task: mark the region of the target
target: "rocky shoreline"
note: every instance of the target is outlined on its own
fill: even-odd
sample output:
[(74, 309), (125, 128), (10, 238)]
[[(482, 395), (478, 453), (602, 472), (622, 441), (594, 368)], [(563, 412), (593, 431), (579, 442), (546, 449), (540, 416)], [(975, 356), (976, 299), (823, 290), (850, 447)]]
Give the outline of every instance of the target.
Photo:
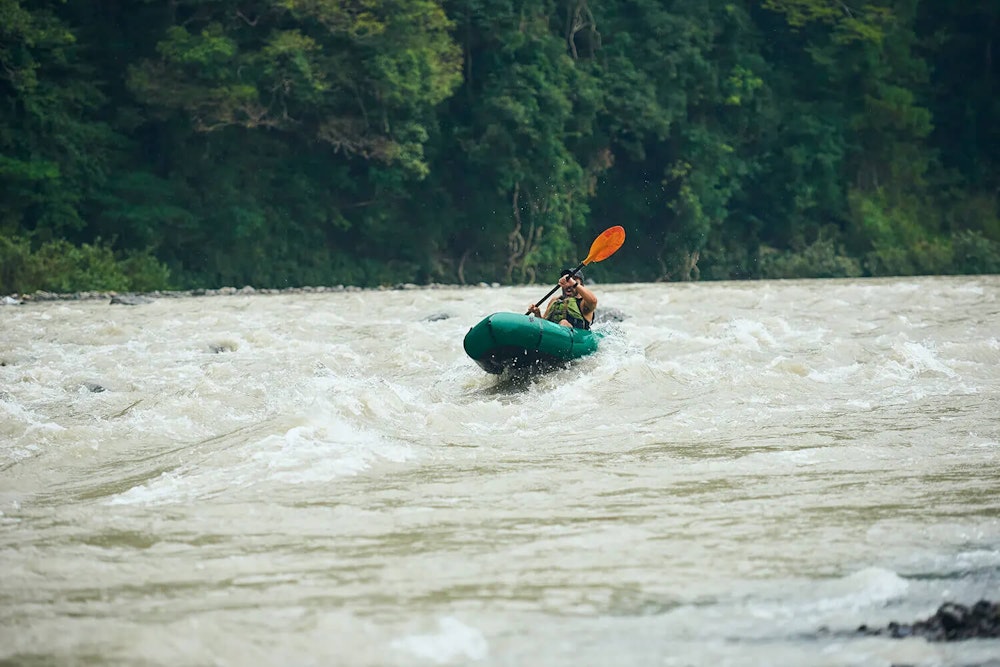
[[(426, 285), (407, 283), (369, 288), (339, 285), (327, 287), (266, 288), (258, 289), (248, 286), (242, 288), (226, 287), (215, 289), (197, 289), (187, 290), (119, 293), (112, 291), (85, 291), (70, 293), (39, 291), (29, 294), (13, 294), (0, 297), (0, 306), (8, 306), (61, 301), (106, 301), (111, 305), (137, 306), (151, 303), (157, 299), (246, 295), (278, 295), (357, 292), (378, 292), (408, 290), (477, 289), (498, 289), (502, 284), (494, 282), (469, 285), (454, 285), (433, 283)], [(615, 323), (624, 321), (628, 316), (617, 308), (600, 308), (593, 323)], [(423, 318), (428, 321), (447, 319), (451, 316), (442, 312)]]
[(455, 285), (434, 283), (426, 285), (419, 285), (411, 283), (400, 283), (392, 286), (364, 287), (338, 285), (334, 286), (310, 286), (287, 288), (222, 287), (216, 289), (202, 288), (187, 290), (180, 290), (141, 292), (87, 291), (60, 293), (40, 290), (29, 294), (11, 294), (0, 297), (0, 305), (18, 305), (36, 302), (107, 300), (112, 304), (133, 305), (148, 303), (157, 298), (177, 298), (213, 296), (302, 294), (325, 293), (394, 291), (403, 290), (465, 289), (480, 288), (499, 288), (501, 284), (493, 282), (470, 285)]

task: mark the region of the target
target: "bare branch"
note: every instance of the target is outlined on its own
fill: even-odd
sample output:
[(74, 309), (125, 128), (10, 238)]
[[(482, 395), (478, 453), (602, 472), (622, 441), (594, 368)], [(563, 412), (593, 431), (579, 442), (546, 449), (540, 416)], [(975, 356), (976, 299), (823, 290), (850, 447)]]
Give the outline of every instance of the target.
[(237, 9), (236, 12), (236, 16), (244, 21), (248, 25), (252, 27), (256, 27), (260, 17), (255, 17), (252, 21), (244, 15), (241, 10)]

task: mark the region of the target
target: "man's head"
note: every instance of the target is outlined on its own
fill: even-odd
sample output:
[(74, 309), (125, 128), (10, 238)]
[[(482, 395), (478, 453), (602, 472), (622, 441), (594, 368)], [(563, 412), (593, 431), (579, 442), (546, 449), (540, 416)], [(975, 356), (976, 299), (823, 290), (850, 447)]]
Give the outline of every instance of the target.
[(569, 286), (563, 286), (562, 292), (566, 296), (573, 295), (576, 291), (575, 283), (584, 284), (584, 277), (580, 271), (574, 273), (572, 269), (567, 268), (562, 270), (560, 275), (560, 279), (572, 275), (572, 281), (576, 281)]
[(574, 279), (581, 284), (585, 283), (584, 274), (583, 276), (582, 270), (578, 270), (574, 273), (572, 269), (566, 268), (560, 272), (560, 277), (564, 276), (568, 276), (572, 274)]

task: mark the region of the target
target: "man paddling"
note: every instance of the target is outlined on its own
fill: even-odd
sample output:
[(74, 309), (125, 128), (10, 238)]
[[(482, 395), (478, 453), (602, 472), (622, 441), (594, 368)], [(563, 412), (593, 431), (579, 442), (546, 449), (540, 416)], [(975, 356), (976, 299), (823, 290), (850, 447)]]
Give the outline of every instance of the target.
[[(583, 285), (584, 281), (583, 275), (578, 271), (575, 275), (571, 269), (564, 269), (561, 273), (558, 283), (562, 290), (562, 295), (550, 300), (545, 312), (544, 318), (564, 326), (590, 330), (597, 304), (597, 297)], [(538, 317), (542, 317), (540, 310), (535, 304), (530, 304), (528, 313)]]

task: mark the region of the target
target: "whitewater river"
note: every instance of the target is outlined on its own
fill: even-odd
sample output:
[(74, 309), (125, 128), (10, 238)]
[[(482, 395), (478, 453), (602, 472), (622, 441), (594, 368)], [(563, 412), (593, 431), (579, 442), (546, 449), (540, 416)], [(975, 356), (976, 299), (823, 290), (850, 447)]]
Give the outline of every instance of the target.
[(602, 306), (624, 312), (596, 355), (523, 386), (487, 375), (463, 354), (462, 337), (482, 316), (498, 310), (523, 311), (547, 286), (168, 298), (130, 308), (99, 301), (64, 301), (0, 307), (0, 665), (538, 666), (835, 665), (997, 665), (1000, 639), (944, 643), (860, 636), (855, 628), (926, 619), (944, 601), (1000, 600), (1000, 276), (890, 280), (596, 285)]

